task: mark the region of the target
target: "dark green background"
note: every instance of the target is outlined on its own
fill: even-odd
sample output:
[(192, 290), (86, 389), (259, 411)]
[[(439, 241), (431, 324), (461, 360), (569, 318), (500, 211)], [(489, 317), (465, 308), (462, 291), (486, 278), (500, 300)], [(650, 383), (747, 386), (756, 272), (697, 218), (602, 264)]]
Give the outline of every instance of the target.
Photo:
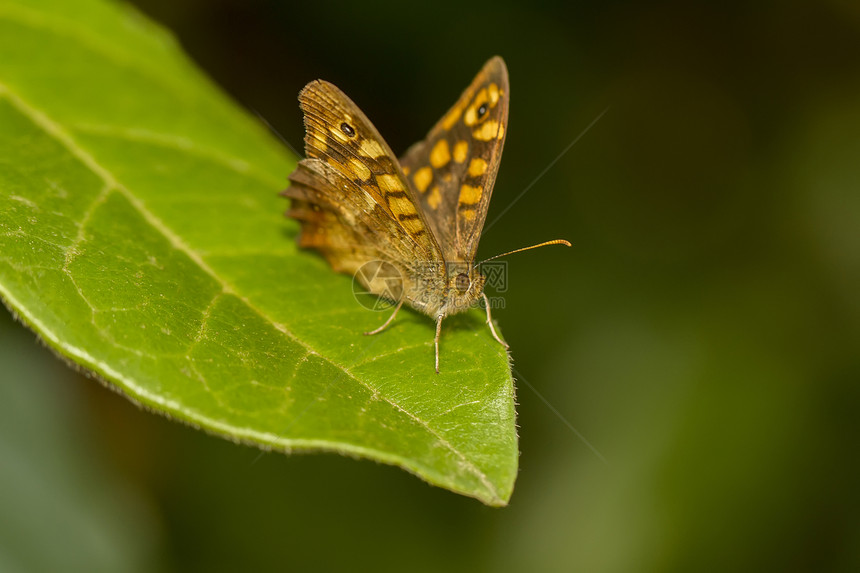
[[(260, 113), (295, 147), (303, 137), (296, 95), (305, 82), (321, 77), (337, 84), (367, 113), (397, 153), (425, 134), (491, 55), (501, 54), (510, 68), (512, 99), (507, 144), (479, 256), (563, 236), (574, 249), (550, 248), (512, 257), (506, 307), (495, 314), (512, 349), (518, 382), (521, 472), (510, 507), (496, 510), (428, 485), (398, 469), (328, 455), (285, 457), (234, 445), (141, 411), (126, 400), (67, 369), (6, 316), (0, 324), (0, 359), (3, 369), (0, 444), (4, 451), (25, 451), (57, 493), (45, 499), (6, 454), (2, 473), (0, 543), (51, 548), (64, 570), (102, 570), (653, 571), (848, 571), (860, 569), (858, 471), (860, 383), (860, 10), (856, 2), (765, 2), (731, 5), (679, 2), (515, 2), (353, 3), (137, 0), (137, 7), (174, 31), (189, 54), (241, 104)], [(535, 179), (608, 106), (608, 113), (535, 183)], [(579, 430), (607, 461), (603, 463), (567, 425)], [(495, 219), (530, 185), (528, 192), (496, 223)], [(0, 550), (0, 569), (15, 570)]]

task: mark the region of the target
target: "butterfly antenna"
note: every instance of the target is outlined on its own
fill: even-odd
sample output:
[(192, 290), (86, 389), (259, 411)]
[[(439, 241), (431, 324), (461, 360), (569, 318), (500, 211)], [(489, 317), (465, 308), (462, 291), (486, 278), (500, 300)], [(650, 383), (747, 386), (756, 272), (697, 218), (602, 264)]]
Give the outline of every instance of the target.
[(569, 241), (561, 239), (552, 240), (544, 242), (534, 245), (514, 250), (491, 257), (478, 263), (475, 267), (492, 260), (512, 254), (537, 248), (557, 244), (564, 245), (568, 247), (572, 246)]

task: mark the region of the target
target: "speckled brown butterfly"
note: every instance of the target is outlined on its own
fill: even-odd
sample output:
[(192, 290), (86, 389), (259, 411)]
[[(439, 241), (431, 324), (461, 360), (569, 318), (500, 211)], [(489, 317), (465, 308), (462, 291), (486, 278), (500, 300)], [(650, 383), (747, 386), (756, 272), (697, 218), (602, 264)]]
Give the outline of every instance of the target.
[[(496, 332), (490, 313), (490, 304), (483, 290), (486, 279), (475, 264), (476, 252), (501, 157), (508, 119), (509, 87), (507, 68), (500, 56), (489, 60), (467, 89), (422, 142), (415, 143), (399, 161), (361, 110), (335, 86), (322, 80), (309, 83), (299, 95), (306, 130), (305, 149), (307, 156), (290, 176), (291, 185), (283, 194), (293, 200), (287, 214), (301, 222), (300, 246), (317, 249), (336, 271), (353, 274), (371, 293), (397, 299), (394, 312), (380, 328), (366, 334), (377, 334), (388, 326), (404, 303), (436, 319), (435, 348), (437, 374), (439, 370), (439, 341), (442, 321), (446, 316), (465, 311), (484, 298), (488, 324), (495, 339), (507, 347)], [(391, 272), (376, 272), (384, 268), (394, 271), (403, 281), (393, 292), (390, 286)], [(560, 239), (537, 245), (556, 244), (571, 244)], [(370, 264), (374, 272), (365, 272)]]

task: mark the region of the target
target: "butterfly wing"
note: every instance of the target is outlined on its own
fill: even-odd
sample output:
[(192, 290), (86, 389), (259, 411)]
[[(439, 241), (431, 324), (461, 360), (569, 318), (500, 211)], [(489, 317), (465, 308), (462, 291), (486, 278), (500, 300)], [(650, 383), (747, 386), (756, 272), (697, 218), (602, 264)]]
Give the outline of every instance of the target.
[(412, 146), (399, 161), (407, 177), (446, 260), (473, 263), (501, 158), (508, 118), (509, 86), (507, 69), (503, 60), (497, 56), (488, 61), (456, 103), (431, 130), (425, 139)]
[(306, 129), (305, 144), (306, 157), (290, 176), (291, 186), (282, 194), (293, 199), (288, 215), (300, 221), (302, 229), (299, 241), (301, 246), (315, 248), (322, 253), (336, 271), (355, 273), (364, 263), (374, 260), (386, 260), (404, 269), (425, 261), (441, 261), (441, 252), (422, 214), (416, 207), (415, 199), (394, 155), (372, 124), (353, 102), (334, 85), (323, 81), (313, 81), (298, 95)]

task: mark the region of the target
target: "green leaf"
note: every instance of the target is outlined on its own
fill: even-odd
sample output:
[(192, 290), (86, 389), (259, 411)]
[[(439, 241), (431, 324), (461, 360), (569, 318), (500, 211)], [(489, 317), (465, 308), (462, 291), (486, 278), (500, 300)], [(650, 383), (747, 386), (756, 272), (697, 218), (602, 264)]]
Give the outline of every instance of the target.
[(353, 297), (350, 277), (336, 274), (315, 254), (296, 250), (296, 225), (282, 216), (287, 203), (277, 196), (295, 162), (257, 121), (236, 107), (184, 57), (171, 37), (127, 7), (94, 0), (0, 1), (0, 294), (7, 305), (51, 347), (147, 407), (219, 435), (276, 450), (329, 450), (397, 465), (428, 481), (493, 505), (504, 505), (510, 497), (518, 463), (513, 384), (505, 351), (492, 337), (479, 310), (446, 320), (441, 343), (441, 375), (433, 372), (433, 321), (410, 311), (403, 311), (388, 331), (369, 338), (360, 334), (379, 325), (387, 316), (364, 309)]

